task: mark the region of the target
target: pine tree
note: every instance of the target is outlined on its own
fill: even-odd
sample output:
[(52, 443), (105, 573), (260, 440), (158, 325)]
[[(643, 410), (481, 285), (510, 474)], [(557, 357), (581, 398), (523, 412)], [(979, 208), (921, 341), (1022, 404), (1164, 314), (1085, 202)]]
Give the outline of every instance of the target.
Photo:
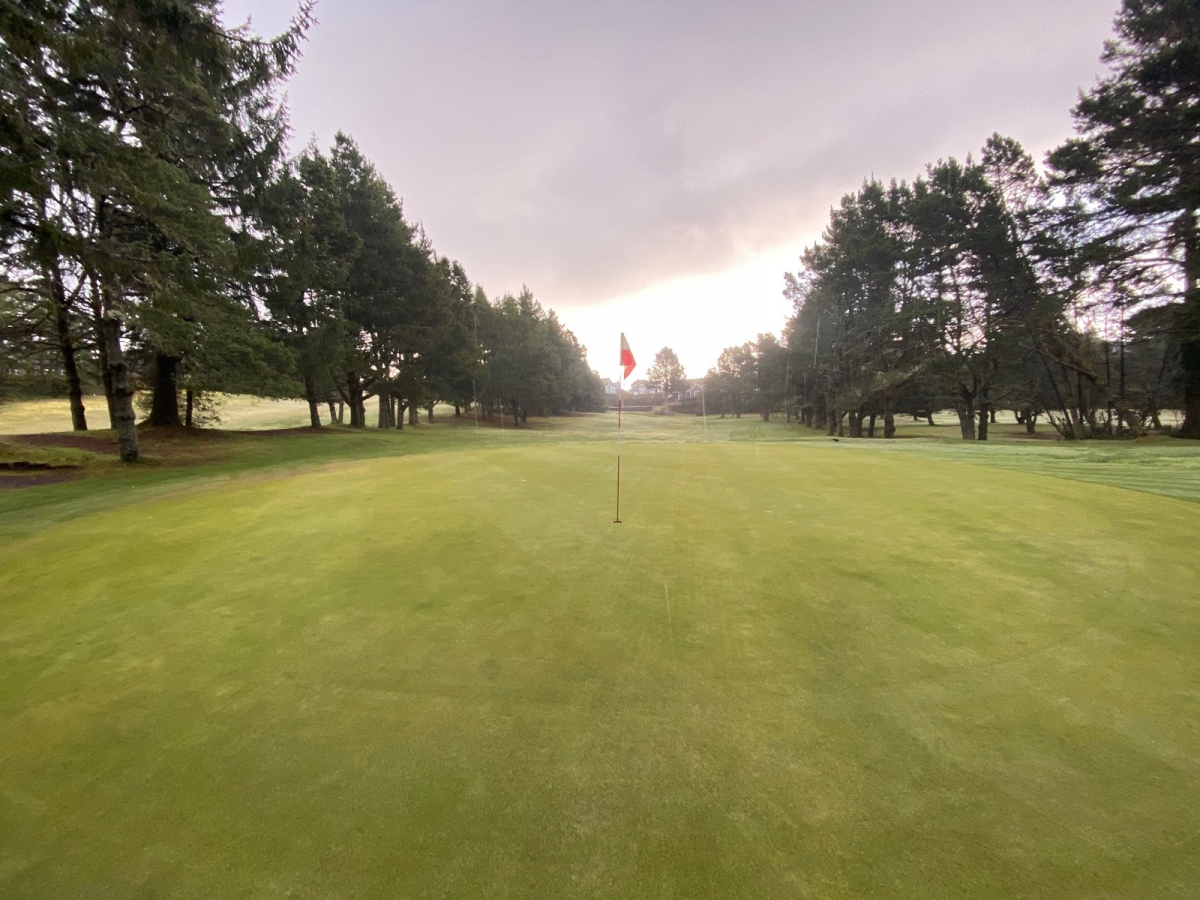
[[(1156, 286), (1157, 298), (1175, 302), (1174, 328), (1179, 342), (1183, 372), (1184, 436), (1200, 439), (1200, 156), (1195, 151), (1200, 138), (1200, 4), (1192, 0), (1126, 0), (1116, 20), (1117, 39), (1108, 43), (1102, 57), (1111, 73), (1081, 98), (1074, 112), (1079, 135), (1051, 154), (1057, 183), (1080, 192), (1090, 213), (1095, 248), (1107, 248), (1115, 265), (1126, 279)], [(1166, 278), (1158, 278), (1165, 263), (1174, 269)]]
[(670, 396), (680, 389), (686, 379), (686, 373), (677, 356), (671, 348), (665, 346), (656, 355), (653, 363), (647, 373), (647, 380), (658, 389), (668, 404), (670, 400)]

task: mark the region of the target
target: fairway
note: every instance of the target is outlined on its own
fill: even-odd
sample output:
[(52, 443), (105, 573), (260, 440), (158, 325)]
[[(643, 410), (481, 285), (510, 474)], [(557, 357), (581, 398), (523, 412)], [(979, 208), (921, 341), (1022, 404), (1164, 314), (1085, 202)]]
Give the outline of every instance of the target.
[[(32, 489), (0, 510), (14, 524), (0, 554), (0, 898), (187, 897), (898, 897), (1193, 898), (1200, 892), (1200, 505), (1193, 501), (1200, 455), (1176, 442), (1151, 459), (1135, 489), (1093, 482), (1083, 450), (1054, 478), (1060, 445), (978, 448), (924, 441), (833, 443), (773, 422), (630, 419), (622, 464), (622, 526), (613, 525), (614, 419), (598, 415), (519, 432), (445, 424), (379, 435), (360, 457), (197, 473), (132, 491), (125, 475)], [(1132, 472), (1153, 447), (1103, 447)], [(341, 432), (304, 441), (358, 440)]]

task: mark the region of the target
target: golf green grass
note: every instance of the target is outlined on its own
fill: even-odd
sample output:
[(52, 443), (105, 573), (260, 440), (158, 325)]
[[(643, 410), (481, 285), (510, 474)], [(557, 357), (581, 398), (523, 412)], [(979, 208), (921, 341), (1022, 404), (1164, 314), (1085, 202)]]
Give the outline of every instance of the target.
[[(1200, 479), (1200, 452), (1185, 444), (1067, 449), (1058, 444), (961, 448), (944, 442), (795, 440), (787, 425), (629, 417), (623, 454), (622, 525), (613, 525), (611, 416), (567, 420), (522, 433), (444, 424), (400, 433), (279, 437), (279, 458), (198, 466), (189, 476), (124, 472), (0, 495), (0, 896), (6, 898), (185, 897), (886, 897), (1191, 898), (1200, 894), (1200, 507), (1190, 495)], [(1127, 487), (1090, 483), (1108, 463)]]

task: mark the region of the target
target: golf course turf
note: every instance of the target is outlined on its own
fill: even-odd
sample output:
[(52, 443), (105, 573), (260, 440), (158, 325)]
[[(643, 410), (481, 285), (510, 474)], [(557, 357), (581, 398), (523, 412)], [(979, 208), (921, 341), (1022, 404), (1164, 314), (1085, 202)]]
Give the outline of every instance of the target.
[(613, 416), (547, 422), (524, 432), (446, 424), (382, 433), (229, 438), (234, 453), (185, 469), (103, 470), (71, 483), (0, 492), (0, 898), (433, 897), (1195, 898), (1200, 892), (1200, 449), (1179, 442), (1073, 448), (1046, 441), (975, 447), (934, 440), (834, 442), (785, 423), (629, 416), (622, 458), (622, 526), (613, 520)]

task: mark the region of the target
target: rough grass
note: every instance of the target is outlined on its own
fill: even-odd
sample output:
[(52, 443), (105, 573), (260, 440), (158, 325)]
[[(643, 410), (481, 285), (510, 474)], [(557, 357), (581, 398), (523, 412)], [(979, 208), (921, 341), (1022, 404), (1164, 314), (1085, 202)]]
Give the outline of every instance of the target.
[[(276, 400), (238, 395), (219, 395), (218, 412), (221, 420), (217, 427), (236, 429), (274, 429), (302, 427), (310, 424), (307, 402), (294, 400)], [(70, 431), (71, 421), (69, 405), (66, 399), (19, 401), (0, 404), (0, 435), (43, 433)], [(104, 396), (95, 395), (83, 398), (89, 425), (96, 429), (106, 428), (108, 423)]]
[[(222, 430), (274, 430), (306, 427), (311, 424), (307, 402), (299, 400), (279, 400), (242, 395), (220, 394), (214, 397), (219, 420), (210, 426)], [(0, 402), (0, 435), (35, 434), (71, 431), (70, 403), (65, 399)], [(83, 398), (90, 428), (102, 430), (109, 425), (104, 397), (97, 395)], [(435, 411), (436, 419), (453, 412), (453, 407), (439, 406)], [(322, 406), (321, 413), (324, 424), (329, 424), (328, 407)]]
[[(105, 464), (78, 483), (0, 493), (0, 897), (424, 896), (1185, 898), (1200, 890), (1200, 561), (1196, 504), (1153, 492), (1195, 478), (1196, 449), (1180, 443), (1085, 448), (1059, 469), (1060, 445), (969, 447), (922, 441), (834, 442), (751, 420), (626, 419), (622, 526), (612, 525), (613, 416), (545, 422), (526, 432), (448, 424), (395, 433), (226, 437), (225, 456), (127, 470)], [(1134, 490), (1078, 481), (1079, 472), (1112, 465)]]

